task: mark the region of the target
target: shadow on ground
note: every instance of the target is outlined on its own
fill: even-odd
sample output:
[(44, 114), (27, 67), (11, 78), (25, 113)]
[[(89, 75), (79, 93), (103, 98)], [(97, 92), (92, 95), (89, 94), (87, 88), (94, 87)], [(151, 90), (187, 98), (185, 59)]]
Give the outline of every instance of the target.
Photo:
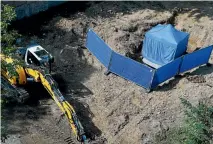
[[(82, 37), (77, 34), (73, 32), (68, 32), (57, 27), (53, 26), (51, 30), (49, 28), (47, 31), (42, 28), (42, 26), (55, 16), (58, 15), (68, 17), (72, 14), (81, 11), (82, 7), (84, 7), (86, 2), (69, 2), (68, 4), (62, 5), (63, 11), (59, 13), (56, 12), (62, 9), (59, 7), (43, 13), (18, 21), (14, 22), (13, 27), (17, 29), (23, 36), (28, 38), (24, 40), (28, 40), (29, 36), (38, 36), (37, 42), (40, 44), (54, 55), (56, 60), (56, 67), (52, 69), (56, 75), (53, 75), (54, 79), (58, 82), (59, 88), (66, 98), (74, 108), (85, 130), (88, 137), (92, 138), (101, 136), (101, 131), (96, 127), (92, 121), (93, 114), (90, 110), (89, 106), (77, 99), (79, 98), (83, 98), (88, 96), (92, 94), (92, 93), (82, 82), (88, 78), (95, 70), (92, 66), (88, 64), (84, 57), (82, 46), (84, 42), (81, 42), (79, 46), (79, 41), (82, 41)], [(23, 119), (23, 125), (29, 125), (26, 122), (27, 116), (33, 117), (33, 120), (37, 120), (38, 118), (42, 118), (42, 114), (46, 115), (45, 114), (45, 109), (40, 110), (40, 104), (39, 100), (44, 99), (50, 99), (51, 97), (46, 91), (42, 92), (43, 86), (35, 87), (33, 84), (27, 87), (32, 99), (28, 100), (27, 107), (24, 105), (19, 107), (20, 111), (15, 110), (17, 114), (20, 115), (18, 118)], [(12, 114), (8, 118), (12, 124), (14, 120), (14, 113), (8, 112)], [(9, 111), (14, 111), (17, 107), (13, 108), (10, 108)], [(10, 134), (15, 133), (19, 133), (20, 131), (13, 132), (9, 131)], [(44, 33), (48, 33), (48, 35), (43, 35)], [(75, 94), (75, 98), (71, 97)], [(33, 107), (32, 110), (28, 107)], [(64, 35), (67, 39), (63, 38)], [(71, 8), (76, 7), (73, 9)], [(44, 41), (41, 40), (44, 39)]]
[[(92, 119), (94, 116), (88, 105), (86, 103), (79, 100), (78, 99), (79, 97), (83, 98), (93, 94), (89, 89), (80, 82), (78, 81), (70, 82), (64, 79), (62, 75), (56, 74), (58, 75), (54, 75), (53, 77), (56, 81), (60, 90), (64, 95), (64, 96), (69, 103), (73, 106), (84, 128), (87, 135), (90, 139), (94, 139), (96, 137), (100, 137), (102, 133), (94, 124), (92, 121)], [(75, 95), (76, 97), (73, 96)]]
[(169, 82), (162, 84), (164, 85), (159, 86), (154, 90), (159, 91), (168, 91), (174, 89), (179, 82), (184, 76), (179, 76), (179, 75), (175, 77), (171, 80), (169, 80)]
[(25, 87), (30, 96), (30, 97), (24, 104), (20, 104), (15, 102), (7, 104), (2, 109), (2, 123), (5, 129), (5, 135), (16, 134), (26, 134), (28, 133), (27, 128), (28, 127), (35, 121), (37, 121), (39, 119), (43, 118), (43, 116), (50, 114), (51, 109), (47, 106), (39, 104), (41, 100), (45, 100), (49, 99), (47, 91), (43, 88), (41, 84), (31, 84), (26, 87)]
[(192, 72), (190, 75), (207, 75), (213, 73), (213, 65), (209, 66), (204, 65), (202, 66), (201, 66)]

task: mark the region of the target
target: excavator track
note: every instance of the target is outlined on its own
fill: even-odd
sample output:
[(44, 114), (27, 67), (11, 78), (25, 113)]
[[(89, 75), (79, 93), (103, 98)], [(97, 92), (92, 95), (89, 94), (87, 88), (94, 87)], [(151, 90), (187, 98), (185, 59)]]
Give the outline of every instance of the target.
[(20, 87), (16, 87), (16, 90), (18, 94), (18, 99), (16, 100), (20, 103), (25, 103), (29, 98), (30, 97), (29, 94), (24, 88)]
[(25, 103), (29, 98), (30, 97), (28, 92), (22, 87), (17, 87), (13, 85), (11, 85), (9, 81), (5, 78), (2, 76), (1, 77), (1, 84), (4, 89), (10, 92), (13, 96), (10, 97), (16, 101), (16, 102), (21, 103)]

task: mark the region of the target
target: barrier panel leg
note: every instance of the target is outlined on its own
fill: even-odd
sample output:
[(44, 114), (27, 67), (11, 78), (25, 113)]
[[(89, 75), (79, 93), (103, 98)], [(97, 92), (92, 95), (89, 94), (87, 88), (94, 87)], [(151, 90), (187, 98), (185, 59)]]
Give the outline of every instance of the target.
[(207, 68), (208, 67), (211, 67), (213, 65), (210, 63), (206, 63)]
[(111, 72), (107, 69), (104, 73), (104, 75), (108, 76)]

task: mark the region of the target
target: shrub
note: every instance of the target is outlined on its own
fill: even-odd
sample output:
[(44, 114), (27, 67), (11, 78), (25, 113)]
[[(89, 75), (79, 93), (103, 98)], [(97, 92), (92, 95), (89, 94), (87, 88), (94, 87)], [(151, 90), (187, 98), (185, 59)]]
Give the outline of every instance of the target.
[(186, 119), (185, 123), (186, 125), (184, 129), (185, 138), (184, 143), (189, 144), (193, 144), (191, 143), (198, 144), (209, 144), (212, 138), (212, 133), (211, 129), (213, 126), (213, 106), (207, 106), (204, 102), (200, 102), (197, 106), (193, 106), (190, 102), (182, 98), (181, 97), (181, 101), (182, 103), (186, 109), (185, 111)]
[(198, 106), (193, 106), (190, 102), (183, 98), (180, 98), (181, 102), (185, 109), (184, 111), (185, 117), (184, 121), (183, 122), (180, 127), (174, 127), (168, 131), (166, 133), (166, 139), (165, 137), (162, 141), (162, 138), (156, 136), (155, 138), (155, 142), (159, 144), (159, 143), (172, 144), (211, 144), (213, 143), (212, 139), (213, 131), (212, 133), (213, 123), (213, 106), (209, 106), (204, 102), (199, 102)]

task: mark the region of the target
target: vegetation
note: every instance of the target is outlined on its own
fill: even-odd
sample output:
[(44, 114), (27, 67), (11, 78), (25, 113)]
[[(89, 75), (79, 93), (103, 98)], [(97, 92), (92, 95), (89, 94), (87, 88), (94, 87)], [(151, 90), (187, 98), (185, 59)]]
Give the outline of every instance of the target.
[(5, 56), (14, 58), (14, 62), (9, 64), (3, 61), (1, 61), (1, 68), (5, 69), (6, 67), (8, 71), (9, 71), (11, 75), (15, 75), (16, 73), (15, 68), (14, 70), (14, 65), (18, 64), (22, 64), (22, 62), (15, 54), (16, 47), (15, 44), (16, 39), (20, 36), (17, 32), (18, 31), (13, 30), (9, 30), (9, 27), (11, 23), (16, 17), (15, 11), (14, 8), (8, 5), (2, 5), (1, 16), (1, 21), (0, 26), (1, 24), (1, 54), (2, 52)]
[(194, 143), (201, 144), (205, 144), (210, 143), (210, 142), (212, 138), (212, 132), (210, 128), (212, 128), (213, 126), (213, 106), (209, 107), (203, 102), (200, 102), (197, 107), (194, 106), (186, 100), (182, 98), (181, 99), (181, 100), (183, 104), (187, 109), (186, 111), (185, 109), (185, 115), (187, 116), (186, 121), (185, 138), (184, 142), (188, 144)]
[[(1, 14), (1, 24), (0, 22), (1, 28), (1, 53), (5, 55), (3, 56), (10, 57), (11, 57), (15, 59), (13, 63), (9, 63), (9, 64), (3, 61), (1, 61), (1, 70), (3, 69), (7, 69), (9, 72), (11, 77), (12, 76), (17, 74), (14, 68), (14, 65), (18, 64), (22, 64), (21, 60), (15, 55), (16, 46), (15, 45), (15, 41), (18, 36), (21, 36), (14, 30), (9, 30), (9, 27), (12, 21), (16, 18), (16, 14), (15, 13), (14, 8), (8, 5), (2, 5)], [(1, 81), (1, 97), (0, 101), (1, 105), (2, 112), (1, 121), (1, 140), (3, 141), (6, 137), (7, 125), (3, 116), (3, 109), (5, 106), (5, 104), (9, 103), (8, 99), (5, 97), (4, 96), (11, 92), (6, 90), (5, 90), (3, 85)]]
[(167, 132), (167, 136), (164, 141), (159, 142), (160, 138), (155, 139), (158, 143), (162, 143), (181, 144), (213, 144), (213, 130), (212, 132), (213, 124), (213, 106), (207, 106), (204, 102), (200, 102), (197, 106), (193, 106), (190, 102), (185, 99), (181, 98), (182, 103), (185, 108), (185, 120), (181, 127), (176, 127), (172, 129)]
[(14, 49), (14, 40), (15, 42), (17, 35), (18, 37), (18, 33), (17, 32), (13, 30), (9, 31), (8, 28), (11, 23), (16, 17), (16, 15), (13, 7), (7, 5), (3, 5), (2, 7), (1, 16), (1, 42), (2, 52), (5, 54), (9, 54), (14, 51), (15, 47)]
[[(2, 5), (1, 16), (1, 20), (0, 24), (1, 26), (1, 54), (2, 54), (6, 57), (12, 57), (13, 59), (13, 63), (6, 63), (6, 62), (2, 60), (1, 63), (1, 69), (7, 69), (9, 72), (10, 76), (12, 76), (17, 75), (16, 71), (14, 68), (14, 66), (18, 64), (21, 65), (23, 64), (22, 60), (15, 54), (15, 52), (17, 48), (15, 44), (16, 39), (20, 36), (17, 32), (17, 31), (9, 29), (9, 27), (12, 21), (15, 20), (16, 16), (16, 14), (14, 8), (8, 5)], [(2, 89), (1, 90), (2, 94), (5, 93), (7, 93), (8, 92)], [(2, 97), (1, 98), (1, 104), (3, 100), (4, 101)]]

